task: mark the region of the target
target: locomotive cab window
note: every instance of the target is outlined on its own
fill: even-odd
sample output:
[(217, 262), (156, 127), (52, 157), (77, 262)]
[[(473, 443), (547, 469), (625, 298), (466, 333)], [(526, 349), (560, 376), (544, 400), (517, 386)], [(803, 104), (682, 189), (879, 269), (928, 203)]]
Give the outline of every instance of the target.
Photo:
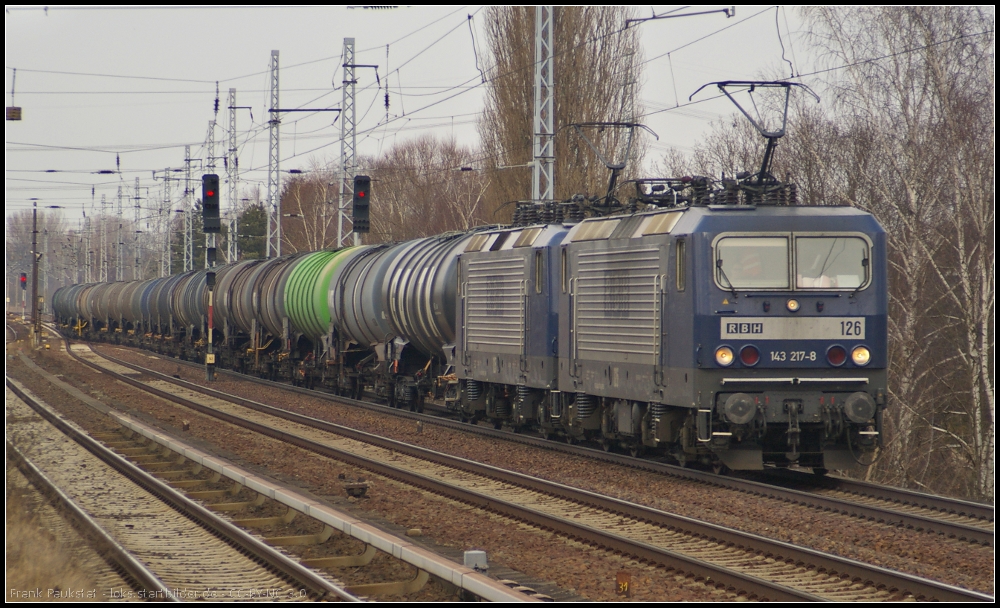
[(722, 289), (789, 289), (789, 253), (788, 238), (783, 236), (741, 237), (724, 237), (716, 243), (716, 282)]
[(796, 237), (795, 242), (796, 266), (796, 289), (857, 289), (868, 283), (870, 269), (868, 244), (862, 238), (843, 236)]

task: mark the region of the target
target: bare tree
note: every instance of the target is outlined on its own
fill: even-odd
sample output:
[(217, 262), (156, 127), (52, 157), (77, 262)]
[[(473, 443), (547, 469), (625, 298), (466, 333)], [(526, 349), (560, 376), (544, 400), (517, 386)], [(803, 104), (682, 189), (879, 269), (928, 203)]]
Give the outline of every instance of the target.
[[(79, 247), (67, 237), (67, 223), (59, 211), (39, 209), (37, 213), (37, 252), (43, 255), (39, 261), (39, 292), (47, 307), (52, 292), (65, 284), (75, 283)], [(5, 250), (7, 284), (7, 293), (16, 309), (21, 299), (20, 289), (17, 285), (20, 273), (25, 272), (30, 280), (32, 269), (32, 240), (33, 214), (32, 210), (23, 210), (6, 217)]]
[[(642, 59), (637, 28), (624, 28), (625, 19), (633, 15), (632, 9), (621, 7), (557, 7), (554, 12), (555, 148), (556, 163), (554, 177), (556, 198), (567, 198), (575, 194), (603, 194), (610, 173), (583, 140), (566, 125), (584, 122), (630, 121), (641, 114), (639, 85)], [(486, 205), (492, 214), (508, 201), (528, 199), (531, 192), (531, 171), (520, 166), (532, 160), (534, 52), (535, 10), (530, 7), (493, 7), (486, 12), (486, 34), (493, 62), (486, 72), (488, 80), (486, 107), (479, 124), (485, 166), (489, 167), (490, 183)], [(588, 133), (598, 149), (610, 157), (623, 146), (622, 130), (607, 129)], [(631, 162), (629, 169), (641, 166), (642, 146)]]
[(372, 232), (365, 240), (371, 242), (390, 242), (432, 235), (455, 230), (463, 230), (492, 221), (485, 211), (483, 201), (488, 182), (481, 171), (469, 170), (476, 156), (473, 150), (459, 146), (453, 141), (439, 141), (430, 135), (395, 145), (383, 155), (363, 162), (373, 180), (371, 214)]
[(323, 166), (313, 160), (310, 170), (285, 182), (281, 199), (283, 251), (287, 253), (302, 251), (315, 251), (337, 246), (337, 227), (339, 196), (339, 182), (334, 169), (330, 166)]
[[(893, 438), (884, 465), (873, 469), (873, 475), (892, 481), (925, 486), (932, 475), (949, 490), (987, 499), (994, 493), (995, 413), (994, 350), (995, 346), (994, 153), (994, 16), (991, 8), (890, 8), (864, 7), (847, 9), (815, 8), (804, 11), (815, 43), (832, 63), (850, 67), (833, 73), (837, 131), (843, 134), (830, 161), (845, 179), (831, 183), (830, 192), (845, 202), (873, 211), (884, 222), (892, 237), (891, 381)], [(944, 476), (934, 475), (940, 469), (952, 472)]]
[[(889, 233), (889, 405), (886, 411), (886, 446), (866, 475), (875, 481), (987, 499), (994, 495), (995, 415), (994, 351), (995, 347), (994, 149), (994, 65), (993, 10), (985, 8), (811, 8), (804, 11), (814, 49), (833, 67), (815, 87), (823, 93), (822, 106), (794, 99), (787, 137), (781, 140), (773, 174), (797, 183), (803, 204), (852, 205), (873, 213)], [(665, 156), (660, 166), (674, 174), (714, 175), (747, 169), (759, 155), (759, 137), (741, 120), (723, 120), (687, 159), (676, 152)]]

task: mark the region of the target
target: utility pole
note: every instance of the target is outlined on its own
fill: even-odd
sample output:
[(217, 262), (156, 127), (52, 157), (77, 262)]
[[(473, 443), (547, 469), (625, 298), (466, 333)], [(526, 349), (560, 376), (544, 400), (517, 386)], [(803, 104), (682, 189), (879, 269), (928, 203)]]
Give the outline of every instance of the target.
[(554, 69), (552, 41), (554, 23), (552, 6), (536, 6), (535, 51), (535, 67), (533, 141), (532, 198), (534, 202), (552, 200), (554, 196)]
[[(338, 205), (337, 234), (337, 248), (343, 247), (344, 237), (344, 220), (347, 215), (348, 202), (353, 199), (353, 181), (356, 159), (356, 127), (355, 94), (356, 81), (355, 74), (355, 38), (344, 38), (343, 49), (343, 69), (341, 119), (341, 174)], [(354, 244), (359, 244), (359, 234), (354, 234)]]
[(270, 91), (269, 128), (270, 132), (269, 145), (268, 184), (268, 213), (266, 259), (280, 256), (281, 237), (280, 218), (279, 129), (280, 125), (279, 104), (279, 50), (271, 50), (270, 79), (271, 87)]

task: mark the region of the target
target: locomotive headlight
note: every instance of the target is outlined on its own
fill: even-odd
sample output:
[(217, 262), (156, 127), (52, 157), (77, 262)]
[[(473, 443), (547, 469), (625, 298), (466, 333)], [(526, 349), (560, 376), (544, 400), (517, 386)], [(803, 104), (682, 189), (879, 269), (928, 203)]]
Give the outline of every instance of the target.
[(870, 361), (871, 356), (868, 348), (863, 346), (858, 346), (852, 350), (852, 361), (858, 366), (866, 366)]
[(797, 312), (800, 308), (801, 305), (799, 301), (795, 299), (789, 299), (786, 304), (787, 309), (791, 312)]
[(734, 362), (734, 352), (729, 346), (719, 346), (716, 351), (715, 356), (717, 363), (721, 366), (728, 367)]

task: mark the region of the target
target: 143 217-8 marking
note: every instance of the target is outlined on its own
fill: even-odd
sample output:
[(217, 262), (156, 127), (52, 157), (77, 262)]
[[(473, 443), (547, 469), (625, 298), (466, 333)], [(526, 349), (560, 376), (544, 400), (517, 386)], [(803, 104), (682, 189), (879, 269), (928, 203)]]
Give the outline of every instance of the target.
[(802, 362), (807, 361), (815, 362), (817, 359), (817, 353), (813, 351), (770, 351), (770, 360), (773, 362), (783, 362), (787, 361), (792, 362)]

